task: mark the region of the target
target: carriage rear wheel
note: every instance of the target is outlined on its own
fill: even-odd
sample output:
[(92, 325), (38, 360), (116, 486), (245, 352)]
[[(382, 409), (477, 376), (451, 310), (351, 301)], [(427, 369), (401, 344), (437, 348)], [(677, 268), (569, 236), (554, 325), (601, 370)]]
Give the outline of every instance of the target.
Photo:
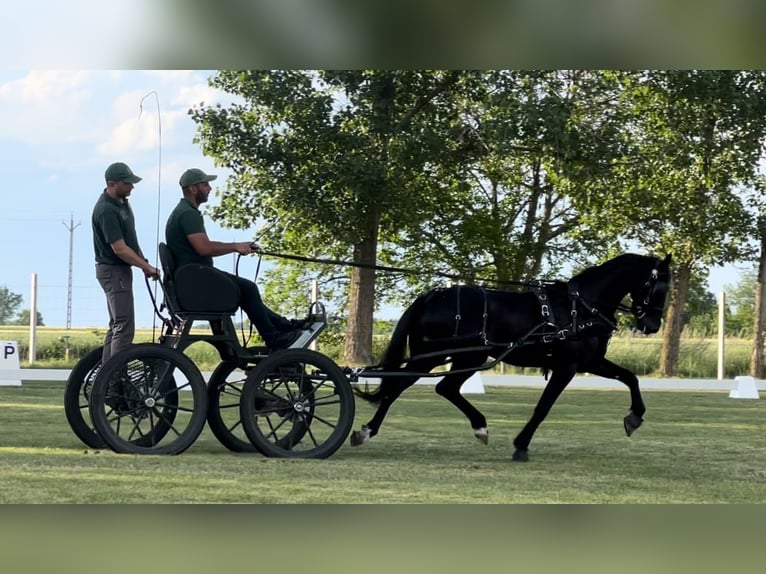
[(238, 363), (233, 361), (223, 361), (213, 372), (208, 383), (208, 409), (207, 420), (209, 428), (221, 444), (233, 452), (258, 452), (257, 448), (251, 443), (242, 427), (240, 416), (240, 399), (248, 372), (240, 367)]
[(66, 384), (64, 396), (64, 407), (67, 420), (72, 430), (79, 439), (87, 446), (94, 449), (102, 449), (107, 446), (103, 439), (97, 434), (92, 423), (88, 410), (93, 381), (101, 366), (101, 361), (103, 350), (103, 346), (94, 349), (81, 358), (72, 370)]
[(99, 371), (92, 387), (89, 412), (97, 433), (115, 452), (137, 454), (179, 454), (192, 445), (204, 427), (207, 413), (207, 392), (204, 380), (195, 364), (178, 350), (158, 344), (147, 343), (132, 346), (112, 357)]
[(329, 357), (308, 349), (288, 349), (273, 353), (256, 365), (248, 374), (240, 401), (240, 418), (247, 437), (258, 450), (268, 457), (303, 458), (325, 458), (333, 454), (345, 441), (353, 424), (355, 405), (353, 393), (350, 383), (339, 367)]

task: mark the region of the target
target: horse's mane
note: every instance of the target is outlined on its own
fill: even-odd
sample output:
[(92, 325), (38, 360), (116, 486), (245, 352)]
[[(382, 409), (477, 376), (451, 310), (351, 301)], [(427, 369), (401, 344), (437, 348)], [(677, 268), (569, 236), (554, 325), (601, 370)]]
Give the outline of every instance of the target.
[(589, 267), (578, 274), (572, 277), (571, 281), (586, 280), (591, 279), (594, 274), (607, 274), (624, 267), (634, 267), (653, 258), (643, 255), (631, 253), (626, 253), (618, 256), (601, 264)]

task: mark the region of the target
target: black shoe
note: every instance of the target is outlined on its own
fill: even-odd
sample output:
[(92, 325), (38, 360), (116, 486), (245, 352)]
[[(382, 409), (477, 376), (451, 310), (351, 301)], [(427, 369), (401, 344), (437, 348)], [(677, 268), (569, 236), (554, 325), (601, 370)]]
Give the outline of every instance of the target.
[(289, 330), (307, 330), (311, 327), (312, 323), (311, 319), (288, 319), (287, 322)]
[(299, 338), (303, 331), (300, 328), (295, 330), (278, 334), (267, 346), (273, 351), (288, 348)]

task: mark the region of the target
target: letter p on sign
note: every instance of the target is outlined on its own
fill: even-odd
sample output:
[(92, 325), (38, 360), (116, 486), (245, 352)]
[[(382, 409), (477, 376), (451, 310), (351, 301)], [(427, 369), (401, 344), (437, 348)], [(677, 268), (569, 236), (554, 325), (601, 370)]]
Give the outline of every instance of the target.
[(21, 386), (19, 357), (18, 350), (18, 346), (16, 341), (0, 341), (0, 385), (10, 385)]

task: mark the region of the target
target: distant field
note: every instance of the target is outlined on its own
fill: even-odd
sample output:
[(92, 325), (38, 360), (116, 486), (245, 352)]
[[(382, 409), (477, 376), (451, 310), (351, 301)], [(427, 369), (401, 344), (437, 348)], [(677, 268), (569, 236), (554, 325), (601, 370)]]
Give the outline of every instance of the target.
[[(69, 330), (58, 327), (39, 327), (37, 333), (38, 347), (36, 367), (71, 368), (77, 360), (91, 349), (100, 345), (105, 332), (104, 328), (81, 328)], [(612, 339), (607, 355), (609, 359), (633, 371), (639, 376), (654, 375), (658, 370), (661, 346), (660, 336), (646, 337), (620, 333)], [(715, 378), (717, 374), (717, 340), (712, 338), (682, 337), (679, 365), (679, 376), (691, 378)], [(730, 338), (725, 341), (725, 376), (729, 378), (749, 372), (749, 360), (752, 342), (748, 339)], [(212, 369), (220, 362), (217, 353), (211, 346), (204, 343), (197, 343), (185, 351), (202, 369)], [(26, 326), (0, 326), (0, 340), (14, 340), (20, 343), (22, 360), (27, 357), (29, 330)], [(318, 349), (342, 365), (339, 335), (322, 334), (318, 340)], [(138, 329), (135, 342), (150, 342), (157, 339), (161, 331), (150, 329)], [(376, 336), (375, 351), (379, 352), (385, 347), (389, 334)], [(65, 361), (65, 336), (69, 336), (70, 360)], [(505, 367), (506, 372), (518, 372), (521, 370)], [(257, 344), (258, 339), (255, 334), (250, 344)], [(205, 328), (194, 331), (204, 333)], [(250, 333), (244, 332), (246, 338)]]

